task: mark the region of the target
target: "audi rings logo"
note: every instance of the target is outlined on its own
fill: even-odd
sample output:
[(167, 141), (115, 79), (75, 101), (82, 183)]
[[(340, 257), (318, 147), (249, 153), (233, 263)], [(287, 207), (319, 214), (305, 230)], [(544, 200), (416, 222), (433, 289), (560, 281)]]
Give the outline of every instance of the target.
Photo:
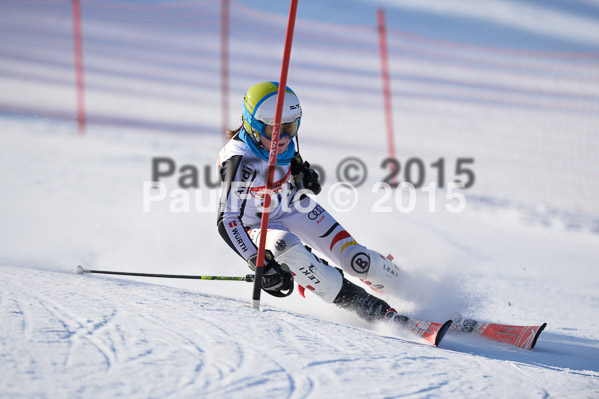
[(308, 218), (311, 220), (316, 220), (324, 211), (324, 209), (319, 205), (317, 205), (313, 210), (308, 213)]
[(370, 258), (365, 252), (360, 252), (353, 256), (351, 262), (351, 266), (354, 271), (359, 274), (363, 274), (369, 271), (370, 263)]

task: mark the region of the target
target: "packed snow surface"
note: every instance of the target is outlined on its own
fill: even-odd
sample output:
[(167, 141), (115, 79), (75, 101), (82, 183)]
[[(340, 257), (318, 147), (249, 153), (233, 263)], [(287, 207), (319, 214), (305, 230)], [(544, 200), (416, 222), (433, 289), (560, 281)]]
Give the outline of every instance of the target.
[(597, 393), (598, 366), (596, 362), (599, 351), (596, 341), (575, 337), (574, 329), (566, 332), (547, 331), (533, 352), (483, 342), (446, 339), (441, 349), (412, 343), (384, 332), (341, 324), (268, 306), (260, 312), (251, 311), (247, 301), (193, 291), (135, 282), (5, 266), (0, 269), (2, 333), (2, 389), (5, 396), (92, 397), (248, 397), (424, 397), (428, 396), (507, 397), (590, 397)]

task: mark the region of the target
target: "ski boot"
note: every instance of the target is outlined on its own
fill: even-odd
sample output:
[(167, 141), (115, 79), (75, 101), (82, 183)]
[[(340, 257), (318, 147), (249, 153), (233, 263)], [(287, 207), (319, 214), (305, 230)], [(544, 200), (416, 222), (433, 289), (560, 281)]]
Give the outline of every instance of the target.
[(355, 312), (358, 316), (367, 321), (370, 322), (382, 320), (391, 308), (390, 305), (383, 300), (368, 293), (362, 288), (354, 284), (345, 278), (343, 278), (342, 288), (334, 300), (333, 303), (341, 308), (347, 309)]

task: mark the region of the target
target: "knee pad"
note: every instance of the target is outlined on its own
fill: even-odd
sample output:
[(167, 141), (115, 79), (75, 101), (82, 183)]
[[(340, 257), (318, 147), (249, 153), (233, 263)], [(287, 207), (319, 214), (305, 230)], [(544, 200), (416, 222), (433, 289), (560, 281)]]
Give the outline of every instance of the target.
[(381, 292), (386, 291), (391, 294), (398, 291), (400, 286), (399, 282), (400, 276), (400, 270), (393, 262), (391, 257), (386, 257), (375, 251), (371, 250), (367, 250), (369, 257), (369, 267), (365, 277), (361, 277), (362, 281), (375, 290)]
[(376, 252), (356, 243), (356, 244), (349, 246), (343, 251), (341, 259), (341, 265), (344, 271), (349, 275), (358, 278), (377, 292), (381, 293), (385, 291), (392, 293), (399, 290), (399, 268), (392, 262), (392, 258), (387, 258)]
[(272, 251), (277, 262), (281, 264), (285, 263), (293, 273), (295, 281), (300, 285), (320, 297), (327, 302), (333, 302), (340, 290), (343, 282), (343, 278), (340, 272), (336, 269), (323, 263), (321, 259), (307, 250), (297, 236), (285, 230), (271, 230), (267, 232), (266, 248)]
[(341, 252), (338, 259), (339, 265), (343, 270), (344, 272), (353, 277), (361, 279), (365, 279), (370, 268), (370, 256), (367, 248), (353, 241), (345, 245), (341, 248)]

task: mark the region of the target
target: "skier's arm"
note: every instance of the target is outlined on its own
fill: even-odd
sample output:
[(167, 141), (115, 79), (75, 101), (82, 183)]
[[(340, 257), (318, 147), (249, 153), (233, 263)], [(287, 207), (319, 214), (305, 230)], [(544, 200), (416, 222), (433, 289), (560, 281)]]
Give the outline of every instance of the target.
[[(257, 248), (248, 235), (241, 221), (251, 183), (255, 178), (257, 173), (250, 165), (243, 163), (242, 155), (236, 155), (224, 161), (220, 168), (221, 184), (221, 196), (217, 223), (220, 234), (230, 247), (234, 250), (246, 261), (251, 269), (255, 271), (257, 260)], [(262, 279), (262, 288), (274, 296), (281, 297), (290, 295), (293, 291), (293, 276), (286, 266), (284, 267), (277, 263), (271, 252), (267, 250), (265, 254), (264, 267), (264, 273)]]
[(257, 248), (248, 235), (241, 221), (245, 207), (248, 193), (251, 185), (251, 181), (255, 178), (257, 172), (244, 163), (242, 167), (243, 157), (240, 155), (236, 155), (223, 162), (220, 168), (221, 186), (221, 194), (217, 222), (218, 229), (221, 236), (230, 247), (246, 261), (252, 256), (257, 253)]

